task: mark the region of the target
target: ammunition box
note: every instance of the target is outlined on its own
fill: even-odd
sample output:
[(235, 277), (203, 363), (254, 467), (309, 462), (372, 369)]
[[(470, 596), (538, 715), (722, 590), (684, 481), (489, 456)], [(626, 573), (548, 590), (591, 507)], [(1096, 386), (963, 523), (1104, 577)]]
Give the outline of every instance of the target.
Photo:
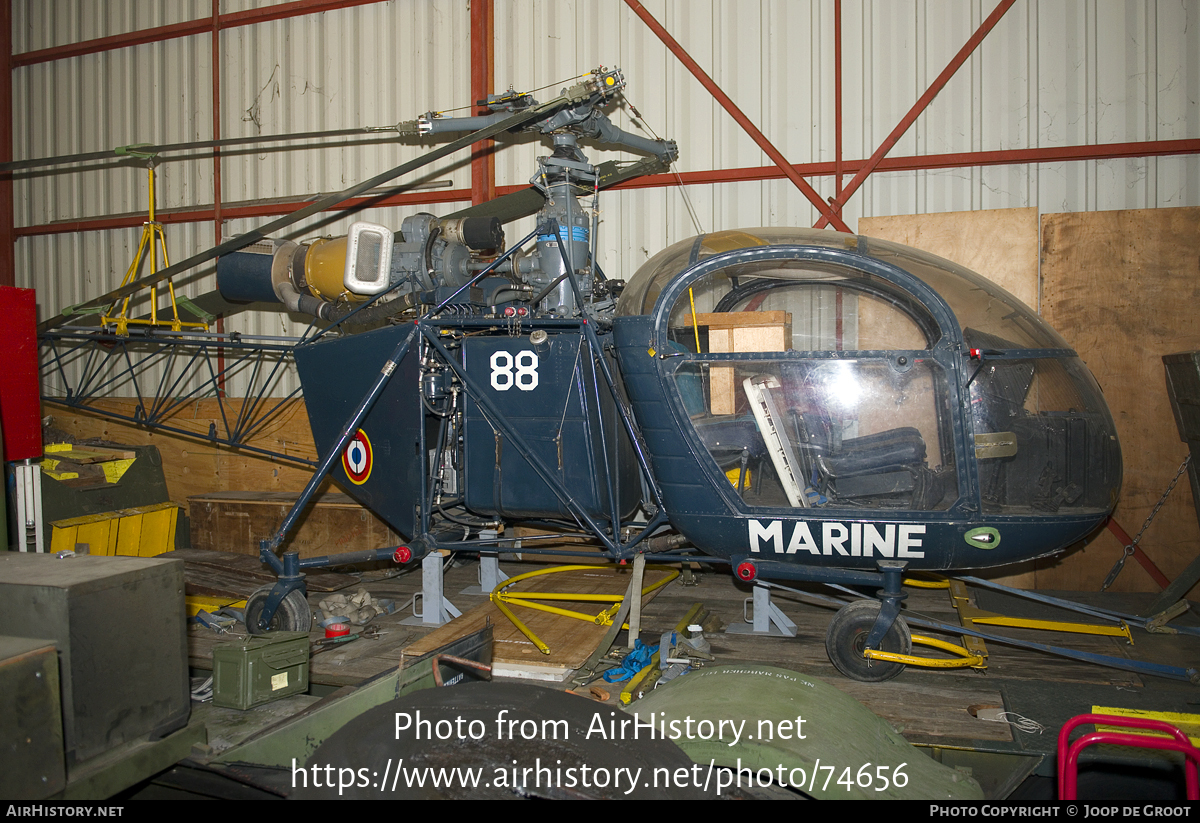
[(213, 655), (213, 705), (226, 708), (247, 709), (295, 694), (306, 692), (308, 688), (310, 651), (308, 632), (276, 632), (266, 635), (250, 637), (243, 640), (214, 647)]

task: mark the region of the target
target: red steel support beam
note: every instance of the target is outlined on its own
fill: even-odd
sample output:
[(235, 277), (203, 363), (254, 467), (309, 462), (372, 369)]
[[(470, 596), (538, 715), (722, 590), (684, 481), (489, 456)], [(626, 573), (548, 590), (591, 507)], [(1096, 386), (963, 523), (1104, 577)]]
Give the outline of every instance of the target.
[[(1077, 161), (1200, 154), (1200, 139), (1192, 139), (966, 153), (886, 158), (878, 164), (876, 171), (904, 171), (981, 166)], [(652, 175), (621, 183), (614, 189), (633, 189), (777, 179), (786, 177), (778, 166), (765, 166)], [(145, 215), (125, 215), (116, 217), (52, 223), (16, 228), (14, 234), (20, 237), (93, 230), (140, 227)], [(472, 192), (465, 190), (439, 190), (435, 192), (414, 192), (371, 201), (377, 207), (420, 205), (469, 200)], [(283, 215), (302, 207), (311, 201), (223, 207), (224, 219)], [(164, 223), (183, 223), (210, 220), (214, 217), (211, 208), (158, 212), (158, 219)], [(802, 176), (830, 176), (836, 174), (837, 164), (831, 161), (790, 166)], [(525, 189), (527, 185), (508, 185), (496, 187), (497, 197)], [(866, 165), (865, 160), (843, 161), (843, 171), (854, 172)], [(357, 197), (350, 205), (362, 205), (367, 199)]]
[[(845, 191), (838, 194), (833, 203), (835, 209), (839, 216), (842, 207), (880, 163), (884, 157), (942, 89), (1014, 3), (1016, 0), (1001, 0), (988, 17), (922, 96), (902, 119), (846, 187)], [(828, 215), (824, 215), (815, 225), (820, 229), (829, 223)]]
[[(991, 151), (885, 158), (876, 166), (876, 172), (904, 171), (1053, 162), (1061, 162), (1200, 154), (1200, 139), (1192, 139)], [(734, 182), (784, 178), (783, 172), (777, 166), (765, 166), (653, 175), (625, 182), (614, 188), (623, 189)], [(791, 167), (804, 176), (828, 176), (837, 174), (838, 165), (834, 160), (796, 165)], [(842, 171), (853, 173), (866, 166), (866, 160), (848, 160), (842, 162)], [(499, 193), (506, 193), (505, 187), (501, 187)]]
[[(206, 16), (191, 21), (139, 30), (122, 34), (22, 53), (13, 56), (13, 68), (17, 67), (178, 38), (207, 33), (212, 29), (212, 20)], [(385, 0), (293, 0), (275, 5), (219, 15), (217, 25), (220, 30), (293, 17), (380, 2)]]
[[(494, 88), (494, 0), (471, 0), (470, 8), (471, 64), (470, 91), (473, 103), (485, 100)], [(471, 172), (472, 189), (471, 198), (472, 205), (494, 200), (496, 190), (494, 140), (489, 139), (476, 144), (472, 149)], [(479, 107), (476, 114), (486, 114), (491, 111), (485, 107)]]
[(821, 220), (832, 224), (840, 231), (851, 232), (843, 221), (773, 145), (687, 52), (645, 8), (639, 0), (625, 0), (626, 4), (637, 14), (668, 48), (717, 100), (754, 141), (797, 187), (823, 216)]
[(834, 0), (834, 43), (835, 111), (835, 202), (840, 202), (843, 189), (843, 101), (842, 88), (843, 72), (842, 49), (842, 29), (841, 0)]
[[(221, 62), (219, 12), (220, 0), (212, 0), (211, 36), (212, 92), (212, 139), (218, 142), (221, 138), (221, 125), (220, 92), (221, 87), (220, 66)], [(222, 240), (222, 209), (221, 162), (220, 148), (216, 147), (213, 153), (213, 182), (214, 204), (213, 212), (214, 234), (214, 244), (220, 244)]]
[[(12, 19), (11, 0), (0, 0), (0, 162), (12, 161), (13, 156), (12, 59)], [(0, 286), (15, 286), (15, 277), (13, 184), (11, 172), (0, 173)]]
[[(210, 37), (212, 73), (212, 137), (214, 141), (221, 139), (221, 120), (220, 97), (221, 81), (220, 70), (221, 60), (220, 37), (220, 0), (212, 0), (211, 13), (212, 28)], [(213, 216), (214, 244), (220, 244), (222, 240), (222, 188), (220, 147), (214, 149), (212, 164), (214, 201)], [(226, 395), (226, 366), (223, 348), (217, 347), (217, 397), (223, 399)], [(215, 329), (218, 334), (224, 334), (225, 330), (224, 318), (222, 313), (215, 319)]]
[[(1142, 550), (1139, 545), (1134, 547), (1133, 557), (1162, 589), (1166, 589), (1170, 584), (1170, 580), (1165, 576)], [(1107, 527), (1122, 544), (1122, 546), (1132, 545), (1133, 539), (1111, 516), (1106, 523)]]

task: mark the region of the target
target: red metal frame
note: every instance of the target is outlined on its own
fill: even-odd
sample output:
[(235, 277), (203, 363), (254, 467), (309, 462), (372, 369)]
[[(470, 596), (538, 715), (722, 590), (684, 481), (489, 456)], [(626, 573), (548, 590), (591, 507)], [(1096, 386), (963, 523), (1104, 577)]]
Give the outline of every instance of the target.
[(625, 0), (626, 4), (635, 12), (678, 59), (701, 83), (754, 141), (797, 187), (808, 200), (840, 231), (850, 232), (849, 228), (812, 187), (793, 167), (786, 159), (687, 52), (645, 8), (638, 0)]
[[(12, 121), (12, 25), (11, 0), (0, 0), (0, 78), (5, 78), (0, 84), (0, 162), (10, 162), (13, 156)], [(15, 286), (15, 269), (13, 185), (11, 172), (0, 173), (0, 286)]]
[(835, 69), (834, 74), (835, 96), (835, 191), (834, 202), (840, 202), (842, 197), (844, 168), (843, 167), (843, 102), (842, 87), (843, 71), (842, 48), (842, 29), (841, 0), (834, 0), (834, 35)]
[[(470, 7), (471, 53), (471, 95), (473, 104), (486, 100), (488, 94), (494, 91), (494, 0), (472, 0)], [(472, 150), (471, 173), (471, 204), (479, 204), (494, 199), (496, 195), (494, 140), (489, 139), (476, 144)], [(490, 111), (481, 105), (476, 114), (486, 114)]]
[[(964, 153), (892, 158), (884, 156), (1015, 1), (1002, 0), (880, 148), (867, 160), (847, 160), (843, 157), (842, 98), (841, 0), (834, 0), (835, 60), (835, 161), (791, 165), (637, 0), (625, 0), (740, 123), (776, 164), (771, 166), (654, 175), (624, 183), (619, 188), (641, 188), (787, 178), (796, 185), (822, 214), (819, 227), (829, 223), (848, 231), (837, 212), (871, 172), (1194, 154), (1200, 153), (1200, 139), (1194, 139)], [(219, 0), (214, 0), (211, 17), (15, 55), (11, 54), (11, 3), (0, 0), (0, 60), (8, 63), (8, 76), (15, 67), (203, 33), (211, 34), (213, 58), (213, 135), (220, 137), (220, 30), (372, 3), (383, 0), (299, 0), (247, 11), (219, 14)], [(0, 175), (0, 284), (13, 282), (13, 242), (17, 237), (141, 226), (144, 218), (136, 215), (57, 222), (13, 229), (11, 175)], [(409, 193), (382, 198), (356, 198), (347, 205), (404, 206), (470, 200), (478, 202), (524, 188), (520, 185), (496, 186), (493, 153), (477, 148), (472, 158), (472, 189)], [(213, 220), (218, 242), (222, 224), (227, 219), (283, 215), (302, 207), (303, 201), (227, 207), (222, 204), (219, 151), (213, 158), (214, 207), (161, 212), (159, 219), (166, 224)], [(471, 4), (472, 63), (471, 92), (476, 101), (492, 90), (494, 69), (494, 0), (477, 0)], [(11, 82), (0, 84), (0, 162), (12, 157)], [(834, 176), (836, 193), (832, 206), (821, 199), (803, 177)], [(841, 179), (848, 172), (856, 177), (843, 189)], [(6, 74), (0, 62), (0, 77)]]
[[(12, 55), (12, 68), (172, 39), (207, 33), (213, 29), (212, 18), (202, 17), (191, 21), (139, 30), (121, 34)], [(223, 30), (248, 25), (381, 2), (386, 0), (293, 0), (271, 6), (217, 15), (216, 29)]]
[[(965, 62), (1013, 4), (1016, 0), (1001, 0), (988, 17), (909, 111), (901, 120), (848, 185), (835, 199), (834, 207), (839, 213), (844, 204), (857, 190), (890, 150)], [(830, 223), (827, 215), (823, 215), (815, 224), (819, 229)]]
[[(1057, 741), (1058, 800), (1077, 800), (1078, 759), (1083, 749), (1091, 745), (1107, 744), (1175, 751), (1185, 755), (1185, 780), (1188, 800), (1200, 800), (1200, 780), (1197, 773), (1197, 764), (1200, 760), (1200, 751), (1193, 746), (1186, 734), (1172, 724), (1152, 719), (1095, 714), (1085, 714), (1071, 718), (1060, 730)], [(1097, 732), (1085, 735), (1067, 747), (1071, 732), (1081, 724), (1117, 726), (1147, 730), (1169, 735), (1172, 739), (1114, 732)]]
[[(1176, 140), (932, 155), (883, 158), (875, 171), (902, 171), (1050, 162), (1200, 154), (1200, 139)], [(652, 175), (625, 182), (614, 188), (623, 189), (651, 188), (784, 178), (784, 172), (778, 166), (766, 166)], [(23, 227), (14, 230), (17, 237), (141, 226), (145, 219), (140, 214), (57, 222)], [(420, 205), (470, 200), (473, 192), (465, 189), (447, 189), (434, 192), (413, 192), (370, 201), (374, 207)], [(307, 200), (223, 208), (224, 219), (283, 215), (309, 204)], [(213, 218), (213, 210), (201, 208), (157, 212), (158, 219), (166, 224), (205, 221)], [(837, 161), (791, 165), (792, 169), (805, 176), (828, 176), (837, 174)], [(854, 173), (865, 165), (866, 160), (844, 160), (841, 165), (844, 172)], [(497, 186), (494, 190), (498, 196), (524, 189), (524, 185)], [(368, 198), (355, 198), (350, 205), (361, 205), (368, 202)]]
[[(212, 137), (213, 141), (221, 139), (220, 98), (221, 81), (220, 68), (221, 63), (220, 34), (220, 0), (212, 0), (210, 45), (211, 49), (212, 79)], [(214, 243), (219, 244), (222, 240), (223, 217), (222, 212), (222, 196), (221, 157), (220, 148), (216, 147), (213, 153), (213, 176), (214, 206), (213, 211)], [(217, 347), (217, 390), (218, 398), (226, 397), (225, 386), (226, 367), (223, 348)], [(215, 321), (215, 329), (218, 334), (224, 334), (225, 328), (223, 315), (219, 315)]]
[[(1170, 584), (1170, 580), (1165, 576), (1139, 546), (1134, 547), (1133, 557), (1162, 589), (1166, 589)], [(1127, 546), (1133, 544), (1133, 538), (1110, 516), (1106, 522), (1107, 529), (1121, 542), (1122, 546)]]

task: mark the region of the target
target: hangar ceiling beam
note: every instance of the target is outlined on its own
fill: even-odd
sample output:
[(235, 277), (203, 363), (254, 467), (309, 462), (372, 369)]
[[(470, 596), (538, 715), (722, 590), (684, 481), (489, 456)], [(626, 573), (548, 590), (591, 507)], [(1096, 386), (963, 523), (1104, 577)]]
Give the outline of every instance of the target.
[[(184, 22), (132, 31), (116, 35), (15, 54), (12, 58), (12, 68), (40, 63), (195, 35), (210, 33), (214, 27), (210, 16)], [(217, 31), (259, 23), (380, 2), (385, 0), (293, 0), (275, 5), (218, 15)]]
[(701, 83), (754, 141), (818, 210), (822, 215), (823, 225), (831, 223), (840, 231), (849, 233), (850, 229), (813, 188), (794, 168), (787, 160), (688, 53), (645, 8), (639, 0), (625, 0), (626, 4), (635, 12), (667, 47)]
[[(897, 125), (842, 192), (838, 193), (833, 203), (834, 210), (839, 216), (842, 207), (876, 168), (885, 156), (965, 62), (1015, 2), (1015, 0), (1001, 0), (982, 24)], [(814, 226), (822, 228), (832, 222), (828, 213), (824, 213)], [(840, 75), (840, 63), (836, 69)]]

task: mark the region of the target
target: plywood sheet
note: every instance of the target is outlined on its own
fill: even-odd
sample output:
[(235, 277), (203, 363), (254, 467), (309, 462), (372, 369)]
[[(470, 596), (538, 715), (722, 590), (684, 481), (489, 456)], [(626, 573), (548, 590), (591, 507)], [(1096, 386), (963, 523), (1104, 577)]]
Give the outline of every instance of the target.
[(960, 264), (993, 281), (1033, 308), (1037, 309), (1039, 294), (1038, 265), (1038, 215), (1036, 209), (1027, 208), (859, 218), (858, 229), (860, 234), (900, 243), (932, 253)]
[[(1083, 357), (1099, 381), (1116, 422), (1124, 463), (1124, 484), (1115, 517), (1130, 534), (1136, 534), (1188, 451), (1179, 438), (1166, 391), (1162, 355), (1200, 349), (1200, 324), (1196, 319), (1200, 296), (1200, 208), (1188, 208), (1045, 215), (1042, 220), (1043, 305), (1045, 317)], [(1169, 578), (1174, 578), (1200, 550), (1200, 534), (1187, 481), (1182, 480), (1145, 535), (1140, 546)], [(1083, 549), (1037, 571), (1038, 588), (1097, 590), (1120, 552), (1120, 545), (1104, 532)], [(1130, 561), (1118, 579), (1114, 591), (1157, 591), (1157, 586), (1135, 562)]]
[[(194, 496), (189, 501), (191, 548), (246, 554), (258, 557), (258, 541), (275, 533), (298, 498), (299, 493), (287, 492), (230, 491)], [(277, 552), (297, 551), (302, 559), (398, 545), (402, 539), (381, 520), (347, 495), (330, 493), (307, 505)]]

